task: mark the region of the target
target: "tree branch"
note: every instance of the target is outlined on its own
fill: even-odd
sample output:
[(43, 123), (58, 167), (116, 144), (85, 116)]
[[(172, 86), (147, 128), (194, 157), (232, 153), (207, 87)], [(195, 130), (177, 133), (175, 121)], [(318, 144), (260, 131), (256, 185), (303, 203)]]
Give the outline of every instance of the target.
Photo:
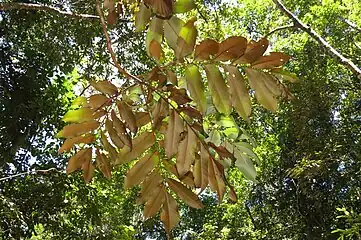
[(69, 17), (74, 18), (80, 19), (99, 20), (99, 17), (95, 15), (84, 14), (80, 14), (71, 12), (63, 11), (53, 7), (38, 4), (26, 3), (19, 3), (13, 2), (11, 3), (0, 3), (0, 10), (37, 10), (50, 12)]
[(361, 33), (361, 27), (359, 27), (354, 23), (347, 19), (340, 18), (340, 19), (352, 28), (356, 30)]
[(54, 168), (48, 168), (50, 169), (42, 170), (31, 170), (29, 171), (16, 174), (1, 178), (0, 177), (0, 182), (3, 181), (14, 178), (20, 176), (29, 174), (46, 173), (52, 171), (60, 172), (58, 169)]
[(286, 29), (290, 29), (297, 28), (294, 24), (290, 24), (290, 25), (281, 26), (276, 28), (272, 30), (263, 37), (266, 38), (276, 32), (282, 30)]
[(301, 29), (307, 33), (315, 40), (324, 47), (329, 54), (330, 55), (335, 59), (354, 73), (361, 81), (361, 69), (357, 66), (349, 59), (345, 57), (335, 49), (323, 38), (318, 34), (310, 27), (308, 26), (300, 20), (291, 12), (286, 8), (280, 0), (273, 0), (273, 1), (281, 11), (293, 21), (295, 26)]

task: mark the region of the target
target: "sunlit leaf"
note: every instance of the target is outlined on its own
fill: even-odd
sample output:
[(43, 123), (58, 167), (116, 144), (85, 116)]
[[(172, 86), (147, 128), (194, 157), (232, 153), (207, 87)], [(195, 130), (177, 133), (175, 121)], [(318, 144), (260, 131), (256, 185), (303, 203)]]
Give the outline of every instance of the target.
[(187, 83), (188, 90), (190, 91), (191, 96), (196, 103), (198, 108), (199, 109), (201, 113), (205, 113), (207, 106), (207, 102), (205, 94), (205, 89), (199, 69), (196, 65), (189, 65), (186, 69), (185, 76)]
[(93, 114), (93, 110), (89, 108), (79, 108), (81, 109), (73, 110), (69, 110), (64, 116), (62, 120), (66, 122), (73, 122), (80, 123), (92, 120), (94, 119)]
[(195, 45), (197, 34), (197, 30), (194, 25), (194, 23), (196, 20), (196, 18), (192, 18), (182, 27), (179, 33), (179, 36), (177, 40), (177, 46), (175, 51), (177, 60), (178, 59), (182, 59), (186, 56), (192, 53)]
[(87, 101), (86, 97), (82, 96), (77, 97), (72, 103), (71, 106), (74, 107), (81, 107), (87, 103)]
[(89, 103), (86, 105), (90, 107), (90, 108), (97, 109), (101, 107), (106, 106), (110, 99), (104, 95), (102, 94), (95, 94), (89, 97)]
[(292, 73), (281, 68), (275, 68), (271, 70), (274, 75), (278, 78), (282, 80), (285, 80), (293, 83), (298, 81), (298, 78), (296, 74)]
[(106, 130), (107, 130), (111, 140), (116, 147), (119, 148), (123, 148), (124, 144), (123, 142), (118, 135), (116, 131), (113, 127), (113, 122), (111, 120), (107, 119), (105, 122), (105, 124)]
[(189, 189), (179, 182), (173, 179), (169, 178), (165, 180), (166, 181), (168, 185), (177, 195), (180, 198), (188, 205), (194, 208), (201, 208), (204, 206), (203, 205), (197, 195), (194, 193)]
[(77, 170), (82, 168), (83, 164), (87, 161), (90, 161), (91, 159), (92, 152), (91, 148), (84, 148), (86, 149), (82, 149), (70, 158), (66, 169), (66, 173), (69, 174)]
[(92, 179), (94, 175), (95, 169), (95, 168), (92, 162), (91, 163), (91, 158), (90, 158), (85, 161), (84, 162), (82, 166), (83, 174), (83, 178), (86, 183), (89, 183)]
[(110, 159), (111, 157), (112, 162), (115, 162), (117, 160), (118, 154), (115, 148), (109, 143), (108, 139), (102, 131), (101, 133), (101, 137), (100, 139), (104, 149), (105, 150), (109, 153)]
[(210, 64), (206, 64), (205, 67), (208, 83), (209, 88), (212, 94), (212, 100), (214, 105), (219, 112), (228, 115), (231, 113), (231, 106), (230, 99), (227, 86), (217, 66)]
[(233, 36), (226, 39), (219, 44), (219, 49), (217, 53), (215, 58), (216, 60), (225, 61), (237, 58), (243, 55), (247, 47), (247, 41), (248, 40), (243, 37), (237, 36)]
[(251, 113), (251, 103), (247, 87), (246, 89), (245, 81), (242, 75), (239, 71), (238, 68), (230, 65), (225, 66), (225, 68), (228, 72), (228, 83), (230, 87), (229, 89), (230, 91), (230, 97), (232, 105), (238, 113), (243, 119), (248, 121), (249, 120), (249, 116)]
[(117, 87), (109, 81), (103, 80), (105, 81), (100, 81), (96, 82), (94, 81), (90, 81), (90, 85), (100, 92), (104, 93), (102, 94), (112, 95), (116, 94), (118, 91)]
[(169, 20), (165, 20), (164, 23), (164, 37), (165, 37), (167, 41), (169, 46), (174, 50), (175, 50), (177, 46), (177, 42), (180, 31), (182, 27), (185, 23), (182, 20), (175, 16), (172, 16)]
[(175, 3), (173, 11), (175, 13), (184, 13), (189, 11), (195, 8), (196, 6), (194, 0), (177, 0)]
[(168, 193), (166, 193), (165, 198), (164, 204), (161, 213), (160, 218), (164, 225), (165, 230), (169, 233), (178, 223), (180, 219), (179, 213), (178, 210), (178, 206), (176, 200)]
[(60, 153), (62, 153), (71, 150), (72, 147), (76, 144), (82, 143), (87, 144), (91, 143), (95, 140), (95, 136), (92, 134), (88, 134), (83, 136), (78, 136), (71, 138), (66, 139), (62, 146), (61, 147), (58, 151)]
[(238, 59), (235, 62), (239, 64), (252, 63), (257, 60), (264, 54), (268, 47), (269, 43), (269, 42), (267, 39), (263, 38), (258, 41), (259, 42), (251, 41), (247, 44), (247, 48), (244, 54)]
[(261, 56), (259, 59), (252, 63), (252, 67), (255, 68), (272, 68), (281, 66), (285, 64), (290, 58), (290, 56), (280, 52), (271, 52), (270, 55), (265, 56)]
[(69, 125), (65, 126), (57, 135), (57, 137), (69, 138), (72, 137), (78, 136), (83, 134), (94, 130), (98, 128), (100, 123), (94, 120), (92, 121), (80, 123), (76, 123)]
[(189, 126), (187, 126), (187, 131), (185, 139), (181, 141), (178, 147), (178, 153), (176, 163), (177, 170), (180, 176), (182, 176), (186, 174), (190, 169), (190, 167), (194, 160), (195, 156), (195, 152), (198, 138)]
[(219, 47), (219, 43), (214, 40), (210, 39), (207, 39), (202, 41), (195, 47), (195, 51), (194, 58), (197, 59), (206, 60), (210, 59), (210, 56), (212, 56), (218, 53)]

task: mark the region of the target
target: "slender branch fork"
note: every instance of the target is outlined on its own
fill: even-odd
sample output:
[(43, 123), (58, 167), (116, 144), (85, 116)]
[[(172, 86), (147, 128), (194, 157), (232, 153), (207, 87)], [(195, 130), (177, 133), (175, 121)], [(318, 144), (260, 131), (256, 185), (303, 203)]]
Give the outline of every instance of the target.
[(278, 31), (284, 30), (287, 29), (293, 29), (298, 28), (293, 24), (289, 24), (291, 25), (286, 25), (278, 27), (272, 30), (265, 35), (264, 38), (266, 38)]
[(329, 43), (310, 27), (304, 23), (299, 19), (289, 10), (288, 10), (280, 0), (273, 0), (273, 1), (280, 10), (282, 12), (291, 19), (294, 23), (295, 27), (297, 27), (301, 29), (307, 33), (315, 40), (324, 47), (329, 54), (335, 59), (337, 60), (355, 74), (357, 75), (357, 78), (361, 80), (361, 69), (349, 59), (348, 59), (331, 46)]
[(52, 171), (61, 172), (58, 169), (54, 168), (48, 168), (50, 169), (40, 170), (31, 170), (29, 171), (16, 174), (1, 178), (0, 177), (0, 182), (3, 181), (17, 177), (30, 174), (47, 173)]

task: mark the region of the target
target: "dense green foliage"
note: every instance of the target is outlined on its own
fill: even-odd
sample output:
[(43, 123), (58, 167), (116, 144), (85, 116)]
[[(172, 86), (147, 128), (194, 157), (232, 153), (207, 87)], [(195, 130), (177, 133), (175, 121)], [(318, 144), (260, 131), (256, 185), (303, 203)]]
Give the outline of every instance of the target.
[[(143, 220), (140, 206), (135, 205), (136, 191), (125, 191), (122, 186), (127, 166), (120, 167), (109, 182), (98, 173), (92, 183), (86, 185), (79, 175), (69, 177), (64, 174), (66, 159), (57, 155), (59, 140), (53, 138), (55, 132), (62, 127), (61, 118), (81, 86), (83, 77), (100, 76), (111, 77), (113, 69), (107, 64), (109, 59), (99, 24), (86, 20), (72, 19), (40, 11), (1, 11), (0, 34), (1, 56), (0, 79), (1, 106), (0, 125), (0, 178), (27, 171), (54, 168), (59, 170), (24, 175), (0, 181), (0, 236), (5, 239), (31, 238), (36, 239), (124, 239), (167, 238), (161, 223), (157, 219)], [(197, 210), (182, 205), (180, 225), (172, 232), (174, 237), (181, 239), (336, 239), (342, 236), (346, 239), (360, 239), (361, 189), (361, 90), (360, 81), (338, 62), (329, 56), (326, 50), (304, 32), (293, 29), (285, 29), (273, 33), (269, 38), (273, 43), (272, 50), (281, 50), (292, 56), (293, 60), (285, 66), (300, 77), (300, 81), (289, 85), (297, 99), (290, 102), (283, 102), (276, 115), (256, 105), (248, 124), (235, 114), (234, 116), (258, 143), (257, 152), (262, 161), (258, 168), (258, 183), (250, 183), (239, 171), (231, 170), (228, 174), (240, 200), (235, 205), (227, 199), (219, 204), (215, 195), (206, 190), (200, 197), (206, 208)], [(246, 0), (236, 4), (219, 1), (199, 2), (199, 10), (208, 20), (198, 19), (203, 36), (221, 40), (230, 35), (241, 34), (257, 40), (275, 28), (291, 23), (271, 1)], [(287, 7), (357, 65), (361, 66), (361, 32), (344, 21), (346, 19), (361, 27), (361, 5), (357, 0), (338, 1), (324, 0), (321, 5), (318, 1), (283, 1)], [(137, 74), (155, 64), (146, 55), (143, 44), (143, 35), (134, 33), (132, 24), (120, 22), (115, 26), (119, 33), (116, 49), (123, 66)], [(95, 14), (94, 3), (69, 2), (73, 10), (84, 13)], [(61, 2), (38, 2), (59, 7)]]

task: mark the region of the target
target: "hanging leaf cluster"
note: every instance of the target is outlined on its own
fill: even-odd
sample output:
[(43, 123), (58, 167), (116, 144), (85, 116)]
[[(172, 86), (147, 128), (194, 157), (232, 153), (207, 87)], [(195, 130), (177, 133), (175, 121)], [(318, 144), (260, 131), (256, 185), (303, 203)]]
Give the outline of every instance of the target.
[[(73, 151), (74, 155), (70, 158), (67, 168), (67, 174), (81, 169), (85, 181), (90, 182), (97, 168), (106, 178), (111, 178), (112, 169), (121, 164), (129, 164), (130, 168), (125, 177), (124, 188), (131, 188), (140, 184), (140, 190), (137, 202), (144, 205), (144, 217), (149, 218), (155, 216), (159, 211), (166, 230), (169, 231), (179, 222), (178, 199), (195, 208), (203, 208), (202, 203), (195, 191), (199, 192), (208, 187), (217, 193), (220, 202), (228, 190), (231, 201), (237, 201), (235, 190), (226, 179), (225, 172), (229, 167), (236, 166), (249, 180), (256, 181), (256, 171), (255, 164), (260, 161), (253, 149), (255, 145), (251, 137), (235, 123), (231, 114), (234, 110), (247, 122), (251, 115), (251, 97), (255, 97), (259, 103), (267, 109), (276, 112), (280, 99), (290, 99), (294, 96), (287, 89), (285, 81), (295, 82), (297, 77), (281, 68), (291, 58), (282, 52), (265, 53), (269, 44), (268, 40), (250, 41), (240, 36), (232, 36), (220, 42), (210, 39), (197, 41), (196, 17), (184, 22), (174, 14), (191, 11), (197, 5), (191, 0), (145, 0), (140, 2), (134, 14), (136, 31), (146, 30), (146, 47), (148, 54), (156, 60), (159, 65), (141, 77), (128, 78), (121, 86), (106, 80), (90, 81), (89, 95), (78, 97), (62, 120), (69, 123), (58, 133), (58, 137), (67, 138), (59, 150), (60, 153)], [(171, 48), (175, 59), (171, 64), (163, 64), (165, 48)], [(109, 16), (115, 8), (115, 2), (106, 0), (103, 7), (109, 11), (108, 24), (113, 24)]]

